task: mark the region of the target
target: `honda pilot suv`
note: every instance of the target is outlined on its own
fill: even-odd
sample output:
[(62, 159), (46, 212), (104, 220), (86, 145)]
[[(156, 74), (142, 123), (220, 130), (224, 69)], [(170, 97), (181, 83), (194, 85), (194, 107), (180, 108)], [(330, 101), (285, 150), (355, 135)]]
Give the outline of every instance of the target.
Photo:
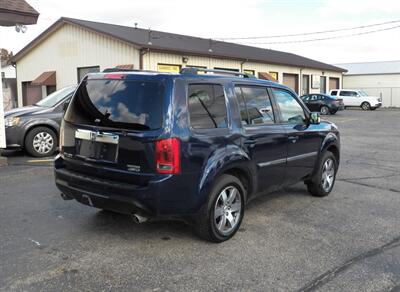
[[(320, 122), (318, 113), (311, 113), (293, 91), (287, 87), (270, 81), (260, 80), (250, 75), (213, 70), (187, 68), (176, 74), (138, 71), (124, 72), (92, 73), (86, 76), (77, 89), (65, 113), (60, 132), (60, 153), (55, 160), (55, 179), (64, 199), (74, 199), (83, 204), (102, 209), (131, 215), (140, 223), (150, 218), (181, 219), (194, 225), (201, 236), (211, 241), (222, 242), (232, 237), (240, 227), (243, 218), (245, 204), (259, 195), (271, 192), (303, 180), (312, 195), (321, 197), (329, 194), (333, 188), (339, 163), (339, 133), (336, 125), (324, 121)], [(204, 70), (207, 74), (197, 74)]]

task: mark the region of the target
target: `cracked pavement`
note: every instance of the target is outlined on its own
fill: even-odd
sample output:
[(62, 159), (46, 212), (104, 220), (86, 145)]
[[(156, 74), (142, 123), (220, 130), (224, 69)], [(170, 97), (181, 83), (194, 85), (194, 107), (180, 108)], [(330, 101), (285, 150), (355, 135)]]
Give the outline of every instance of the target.
[(179, 222), (154, 222), (136, 225), (126, 216), (104, 212), (70, 201), (63, 201), (54, 185), (51, 163), (44, 161), (35, 162), (19, 153), (8, 153), (10, 166), (0, 169), (0, 291), (175, 291), (207, 291), (211, 290), (256, 291), (399, 291), (400, 284), (400, 110), (381, 110), (365, 112), (358, 110), (347, 110), (325, 118), (336, 123), (341, 130), (342, 154), (338, 179), (332, 193), (327, 198), (315, 198), (308, 195), (304, 186), (300, 184), (255, 200), (248, 205), (240, 232), (231, 240), (222, 244), (211, 244), (198, 239), (189, 226)]

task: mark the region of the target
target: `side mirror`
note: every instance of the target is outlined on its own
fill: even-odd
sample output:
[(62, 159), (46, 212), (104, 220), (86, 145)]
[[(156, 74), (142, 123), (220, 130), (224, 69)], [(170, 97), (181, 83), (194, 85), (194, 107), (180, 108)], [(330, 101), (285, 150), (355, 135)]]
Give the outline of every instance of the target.
[(310, 116), (309, 120), (311, 124), (320, 124), (320, 117), (319, 113), (315, 112), (312, 112), (310, 115)]
[(65, 101), (62, 108), (64, 112), (67, 110), (68, 106), (70, 101), (68, 100), (69, 101)]

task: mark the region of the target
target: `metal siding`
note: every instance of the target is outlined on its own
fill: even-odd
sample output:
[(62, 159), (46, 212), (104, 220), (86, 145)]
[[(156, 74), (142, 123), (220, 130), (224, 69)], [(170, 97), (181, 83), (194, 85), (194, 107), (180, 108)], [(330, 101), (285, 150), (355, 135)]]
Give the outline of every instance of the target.
[(139, 50), (132, 46), (120, 41), (81, 28), (73, 25), (65, 24), (37, 46), (21, 59), (17, 62), (18, 94), (18, 104), (22, 105), (22, 87), (21, 82), (33, 80), (45, 71), (57, 71), (57, 89), (73, 84), (77, 83), (77, 67), (99, 66), (101, 70), (123, 64), (134, 64), (134, 69), (139, 69)]

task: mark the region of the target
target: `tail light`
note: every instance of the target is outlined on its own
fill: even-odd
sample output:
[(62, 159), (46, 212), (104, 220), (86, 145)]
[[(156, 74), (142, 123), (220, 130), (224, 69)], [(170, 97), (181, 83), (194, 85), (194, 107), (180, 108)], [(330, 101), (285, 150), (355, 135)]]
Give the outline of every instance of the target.
[(155, 145), (155, 149), (156, 167), (158, 173), (167, 174), (175, 174), (180, 173), (180, 140), (176, 138), (165, 139), (156, 141)]

